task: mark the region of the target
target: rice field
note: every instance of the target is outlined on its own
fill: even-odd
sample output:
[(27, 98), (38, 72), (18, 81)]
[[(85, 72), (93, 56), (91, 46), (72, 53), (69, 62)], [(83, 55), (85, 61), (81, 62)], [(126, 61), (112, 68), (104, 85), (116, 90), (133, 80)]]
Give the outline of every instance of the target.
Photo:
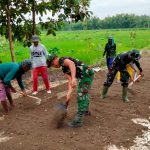
[[(59, 56), (69, 56), (74, 57), (80, 59), (86, 63), (89, 64), (95, 64), (99, 62), (102, 56), (106, 42), (107, 42), (108, 36), (113, 36), (116, 44), (117, 46), (117, 53), (128, 51), (134, 48), (141, 50), (146, 50), (150, 49), (150, 29), (124, 29), (122, 30), (119, 29), (115, 30), (95, 30), (73, 31), (58, 31), (56, 36), (55, 37), (51, 35), (47, 36), (46, 37), (46, 32), (42, 31), (40, 38), (41, 38), (41, 42), (47, 49), (48, 50), (51, 48), (55, 48), (55, 47), (59, 49)], [(22, 43), (15, 42), (14, 45), (14, 49), (17, 62), (21, 61), (25, 59), (29, 59), (29, 48), (27, 47), (23, 47)], [(7, 40), (2, 37), (0, 37), (0, 60), (2, 60), (2, 62), (7, 62), (11, 61), (9, 46), (9, 44)]]

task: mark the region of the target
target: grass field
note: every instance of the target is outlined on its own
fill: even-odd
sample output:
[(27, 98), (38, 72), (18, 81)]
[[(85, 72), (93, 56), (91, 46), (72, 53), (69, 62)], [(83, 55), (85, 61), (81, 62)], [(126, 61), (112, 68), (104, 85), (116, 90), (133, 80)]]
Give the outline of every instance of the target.
[[(115, 42), (117, 46), (117, 53), (118, 53), (130, 50), (134, 48), (141, 50), (145, 50), (150, 49), (150, 29), (129, 29), (127, 30), (102, 30), (70, 31), (61, 31), (57, 32), (57, 36), (55, 37), (51, 35), (47, 36), (46, 36), (45, 32), (42, 32), (41, 37), (41, 43), (45, 45), (47, 49), (48, 49), (56, 47), (60, 50), (59, 56), (71, 56), (80, 59), (89, 64), (95, 64), (99, 61), (102, 56), (103, 51), (109, 35), (113, 35)], [(3, 62), (7, 62), (11, 61), (11, 60), (8, 41), (7, 42), (4, 38), (0, 37), (0, 58)], [(14, 43), (14, 48), (16, 56), (16, 60), (19, 61), (30, 58), (29, 57), (29, 48), (27, 47), (23, 47), (21, 43)]]

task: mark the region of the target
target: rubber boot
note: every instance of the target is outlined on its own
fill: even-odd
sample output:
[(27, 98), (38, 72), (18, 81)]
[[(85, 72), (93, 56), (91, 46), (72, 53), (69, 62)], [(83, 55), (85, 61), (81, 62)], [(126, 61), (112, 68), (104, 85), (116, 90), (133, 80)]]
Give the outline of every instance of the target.
[(125, 102), (129, 102), (129, 100), (127, 94), (128, 88), (127, 87), (123, 87), (122, 96), (123, 101)]
[(69, 127), (76, 128), (81, 127), (83, 123), (83, 113), (77, 113), (73, 121), (69, 122), (68, 125)]
[(109, 87), (107, 86), (103, 86), (103, 90), (101, 96), (102, 99), (106, 98), (108, 90)]
[(5, 114), (9, 114), (8, 113), (7, 101), (1, 101), (2, 106), (4, 110)]

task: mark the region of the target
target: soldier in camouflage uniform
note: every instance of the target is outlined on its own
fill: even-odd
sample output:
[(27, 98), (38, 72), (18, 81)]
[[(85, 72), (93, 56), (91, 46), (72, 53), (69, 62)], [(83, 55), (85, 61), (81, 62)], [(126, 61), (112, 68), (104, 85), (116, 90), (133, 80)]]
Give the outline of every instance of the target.
[(78, 127), (82, 126), (83, 118), (84, 115), (90, 115), (89, 106), (89, 90), (90, 90), (94, 75), (94, 71), (80, 61), (76, 59), (69, 57), (64, 57), (58, 58), (56, 55), (52, 54), (48, 56), (48, 58), (47, 63), (49, 68), (51, 66), (57, 68), (62, 67), (62, 70), (68, 79), (68, 88), (67, 99), (66, 103), (68, 103), (71, 97), (72, 92), (73, 88), (77, 85), (77, 78), (78, 80), (78, 97), (77, 95), (78, 110), (74, 120), (68, 124), (71, 127)]
[(108, 70), (110, 70), (112, 66), (113, 61), (116, 56), (116, 45), (114, 41), (113, 37), (110, 36), (108, 39), (108, 43), (106, 43), (105, 48), (103, 55), (103, 57), (104, 57), (106, 53), (106, 59)]
[(133, 51), (129, 51), (129, 52), (117, 55), (117, 56), (113, 62), (113, 64), (111, 70), (109, 71), (107, 75), (107, 79), (104, 83), (104, 85), (101, 97), (103, 100), (106, 96), (108, 91), (108, 89), (111, 85), (115, 77), (117, 72), (120, 71), (121, 75), (121, 83), (123, 87), (122, 98), (124, 102), (128, 102), (129, 101), (127, 95), (127, 90), (129, 77), (130, 77), (126, 67), (126, 65), (132, 62), (133, 63), (135, 63), (140, 72), (141, 76), (143, 76), (144, 75), (141, 66), (140, 68), (140, 64), (138, 60), (139, 60), (139, 57), (141, 57), (139, 51), (135, 50), (131, 50)]

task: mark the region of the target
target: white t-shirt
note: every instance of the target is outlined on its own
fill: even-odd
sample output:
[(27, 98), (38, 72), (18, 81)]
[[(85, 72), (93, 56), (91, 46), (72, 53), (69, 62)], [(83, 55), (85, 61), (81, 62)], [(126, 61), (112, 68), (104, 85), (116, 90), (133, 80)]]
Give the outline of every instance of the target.
[(48, 53), (44, 45), (40, 44), (39, 43), (37, 47), (36, 47), (33, 45), (30, 46), (30, 57), (32, 61), (33, 65), (32, 67), (34, 68), (43, 66), (47, 66), (46, 61)]

